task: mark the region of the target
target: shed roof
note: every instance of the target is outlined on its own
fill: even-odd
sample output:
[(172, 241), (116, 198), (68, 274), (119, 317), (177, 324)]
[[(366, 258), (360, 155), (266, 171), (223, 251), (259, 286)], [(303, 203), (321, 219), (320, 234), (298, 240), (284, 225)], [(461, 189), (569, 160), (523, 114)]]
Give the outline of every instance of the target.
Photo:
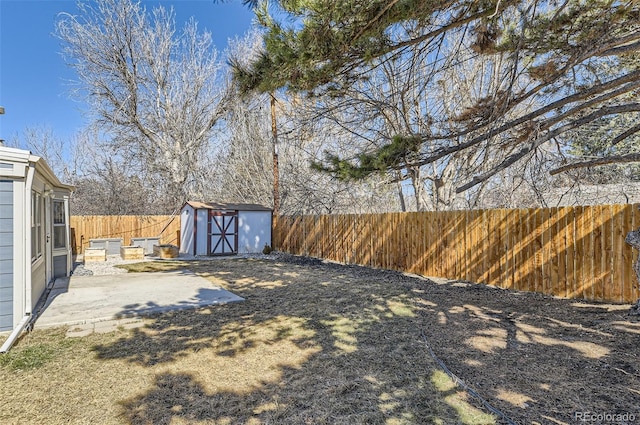
[(262, 205), (256, 204), (233, 203), (217, 202), (208, 202), (188, 201), (184, 204), (196, 209), (230, 210), (247, 211), (271, 211), (273, 210)]

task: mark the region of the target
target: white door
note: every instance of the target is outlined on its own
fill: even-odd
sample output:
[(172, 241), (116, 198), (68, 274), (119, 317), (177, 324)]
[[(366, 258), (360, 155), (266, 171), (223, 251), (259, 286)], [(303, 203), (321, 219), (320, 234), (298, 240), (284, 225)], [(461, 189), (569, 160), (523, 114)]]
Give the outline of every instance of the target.
[(53, 279), (53, 264), (52, 241), (53, 226), (52, 207), (51, 209), (52, 202), (51, 198), (47, 197), (44, 202), (45, 206), (44, 216), (45, 230), (44, 228), (45, 238), (45, 266), (46, 284), (49, 285)]
[(237, 242), (238, 226), (237, 211), (231, 211), (225, 212), (212, 210), (210, 211), (208, 228), (209, 232), (208, 247), (208, 251), (209, 255), (232, 255), (237, 254), (238, 246)]

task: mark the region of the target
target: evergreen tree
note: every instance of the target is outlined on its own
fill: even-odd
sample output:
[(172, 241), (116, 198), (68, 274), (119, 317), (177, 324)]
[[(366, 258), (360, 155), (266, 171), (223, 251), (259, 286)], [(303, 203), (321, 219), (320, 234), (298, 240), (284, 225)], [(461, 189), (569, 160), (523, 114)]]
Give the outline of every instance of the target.
[[(521, 160), (526, 160), (543, 144), (603, 119), (640, 112), (640, 104), (632, 95), (640, 86), (640, 69), (630, 61), (640, 49), (640, 6), (637, 1), (581, 0), (556, 1), (476, 0), (430, 1), (424, 0), (281, 0), (276, 20), (263, 1), (256, 4), (256, 15), (264, 30), (264, 50), (248, 67), (232, 61), (236, 82), (242, 90), (267, 92), (282, 88), (314, 95), (326, 94), (337, 97), (357, 81), (367, 78), (373, 67), (404, 53), (408, 47), (429, 53), (435, 72), (444, 72), (446, 67), (465, 67), (464, 62), (451, 61), (454, 40), (461, 40), (455, 47), (481, 55), (500, 55), (505, 59), (495, 65), (495, 73), (501, 81), (492, 93), (462, 108), (458, 116), (445, 122), (435, 122), (425, 134), (398, 134), (389, 144), (365, 150), (351, 158), (329, 157), (319, 168), (331, 171), (344, 178), (360, 178), (380, 169), (393, 170), (431, 163), (460, 152), (474, 153), (490, 144), (511, 152), (502, 161), (477, 174), (456, 190), (464, 191), (487, 180)], [(640, 131), (640, 126), (633, 125), (630, 129), (608, 135), (614, 140), (625, 139)], [(598, 71), (605, 62), (613, 65), (611, 74), (603, 75)], [(429, 143), (430, 149), (416, 149), (416, 143)], [(621, 155), (621, 160), (632, 160), (636, 154)], [(533, 109), (522, 105), (536, 105)]]

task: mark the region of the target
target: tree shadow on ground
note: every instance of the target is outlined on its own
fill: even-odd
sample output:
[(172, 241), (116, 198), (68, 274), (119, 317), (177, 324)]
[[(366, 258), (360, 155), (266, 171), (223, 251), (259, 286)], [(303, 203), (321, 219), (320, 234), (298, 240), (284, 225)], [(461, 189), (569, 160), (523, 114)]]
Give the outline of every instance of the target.
[[(282, 422), (294, 423), (499, 423), (482, 411), (479, 402), (460, 393), (427, 350), (427, 342), (450, 369), (486, 399), (519, 423), (569, 421), (576, 410), (615, 411), (633, 408), (638, 398), (627, 388), (638, 388), (638, 373), (619, 338), (626, 335), (632, 345), (636, 328), (600, 306), (574, 307), (576, 303), (530, 294), (522, 294), (462, 283), (439, 284), (393, 272), (326, 263), (298, 257), (283, 257), (279, 261), (246, 259), (223, 260), (190, 264), (188, 268), (244, 298), (244, 302), (191, 311), (173, 312), (155, 316), (150, 325), (110, 344), (94, 347), (99, 359), (122, 359), (148, 368), (170, 366), (170, 370), (160, 369), (151, 388), (122, 404), (131, 423), (170, 423), (172, 419), (242, 423)], [(626, 371), (619, 376), (602, 375), (603, 369)], [(607, 386), (593, 389), (591, 383)]]
[(640, 392), (640, 370), (637, 366), (638, 356), (634, 347), (639, 342), (640, 324), (631, 322), (627, 314), (628, 307), (584, 302), (549, 297), (540, 294), (510, 291), (466, 282), (454, 282), (444, 285), (415, 289), (425, 306), (419, 312), (425, 333), (432, 342), (437, 355), (445, 361), (450, 369), (468, 382), (480, 393), (493, 400), (493, 404), (513, 418), (523, 423), (574, 423), (577, 414), (584, 412), (617, 413), (640, 413), (637, 408)]

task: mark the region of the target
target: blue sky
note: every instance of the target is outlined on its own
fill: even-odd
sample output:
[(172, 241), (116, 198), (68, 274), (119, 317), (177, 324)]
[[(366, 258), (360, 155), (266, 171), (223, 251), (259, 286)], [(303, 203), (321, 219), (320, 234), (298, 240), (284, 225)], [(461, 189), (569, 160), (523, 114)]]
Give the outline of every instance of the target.
[[(21, 136), (26, 128), (50, 128), (56, 137), (69, 141), (84, 124), (82, 114), (84, 104), (69, 98), (69, 80), (76, 80), (74, 72), (64, 62), (60, 54), (60, 41), (53, 36), (55, 18), (59, 12), (73, 12), (77, 9), (75, 0), (0, 0), (0, 105), (5, 108), (5, 115), (0, 115), (0, 138), (10, 141), (17, 136)], [(206, 28), (212, 33), (216, 47), (220, 52), (226, 48), (228, 39), (243, 35), (252, 25), (253, 13), (238, 0), (215, 3), (211, 0), (164, 0), (141, 2), (149, 9), (160, 3), (167, 8), (173, 6), (176, 13), (176, 25), (179, 29), (192, 16), (198, 21), (200, 29)]]

